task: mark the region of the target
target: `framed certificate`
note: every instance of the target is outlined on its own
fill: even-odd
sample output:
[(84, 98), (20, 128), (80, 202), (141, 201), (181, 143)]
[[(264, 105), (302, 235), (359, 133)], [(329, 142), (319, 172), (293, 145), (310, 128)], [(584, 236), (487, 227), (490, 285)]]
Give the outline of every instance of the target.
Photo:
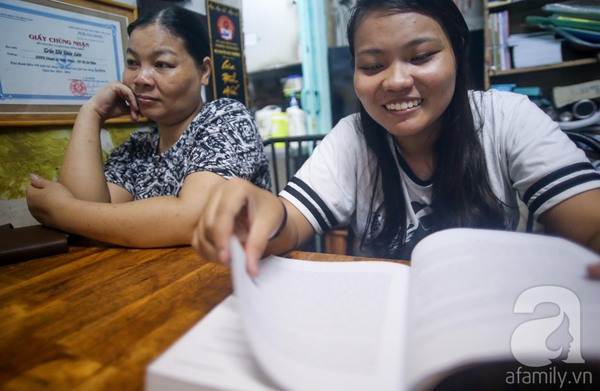
[[(3, 32), (0, 36), (0, 126), (23, 126), (61, 124), (72, 124), (81, 105), (109, 81), (121, 80), (124, 67), (124, 52), (127, 40), (126, 26), (137, 17), (137, 8), (124, 4), (102, 0), (68, 0), (64, 1), (46, 0), (0, 0), (0, 25)], [(117, 119), (112, 122), (129, 122), (128, 118)]]

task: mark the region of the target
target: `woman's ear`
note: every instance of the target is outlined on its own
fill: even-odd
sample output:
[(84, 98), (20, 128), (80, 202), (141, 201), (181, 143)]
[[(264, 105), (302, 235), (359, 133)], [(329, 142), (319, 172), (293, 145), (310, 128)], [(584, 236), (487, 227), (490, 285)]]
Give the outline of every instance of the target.
[(202, 62), (200, 66), (201, 77), (201, 81), (203, 85), (208, 85), (212, 71), (212, 61), (210, 57), (205, 57)]

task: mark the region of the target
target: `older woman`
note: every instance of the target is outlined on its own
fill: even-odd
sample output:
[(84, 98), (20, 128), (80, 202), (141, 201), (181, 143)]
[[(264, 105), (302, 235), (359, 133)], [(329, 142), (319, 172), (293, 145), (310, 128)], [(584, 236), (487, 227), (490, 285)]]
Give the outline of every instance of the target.
[[(29, 208), (33, 216), (45, 225), (104, 242), (133, 247), (153, 247), (189, 244), (193, 230), (209, 194), (215, 185), (234, 177), (243, 178), (267, 190), (270, 186), (268, 164), (263, 152), (260, 136), (250, 114), (241, 103), (227, 98), (203, 103), (200, 90), (209, 83), (212, 65), (208, 35), (198, 14), (180, 7), (170, 7), (143, 15), (128, 27), (129, 42), (122, 82), (111, 82), (85, 103), (79, 111), (57, 184), (32, 174), (27, 194)], [(141, 115), (153, 121), (156, 126), (151, 132), (138, 132), (113, 152), (104, 164), (101, 151), (100, 130), (105, 120), (127, 114), (135, 121)]]

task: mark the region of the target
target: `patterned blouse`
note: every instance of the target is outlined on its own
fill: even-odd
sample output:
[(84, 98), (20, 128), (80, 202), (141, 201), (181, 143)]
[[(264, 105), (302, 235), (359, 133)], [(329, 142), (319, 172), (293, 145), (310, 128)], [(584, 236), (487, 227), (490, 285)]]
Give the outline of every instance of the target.
[(257, 128), (249, 112), (242, 103), (232, 99), (221, 98), (210, 102), (206, 102), (200, 112), (175, 144), (161, 154), (157, 154), (159, 139), (158, 127), (149, 132), (137, 132), (132, 134), (130, 139), (119, 146), (108, 157), (104, 168), (107, 181), (121, 186), (133, 195), (135, 200), (161, 196), (178, 196), (187, 175), (202, 171), (213, 172), (227, 179), (237, 177), (249, 180), (261, 188), (270, 189), (270, 178), (268, 162), (263, 150), (262, 142)]

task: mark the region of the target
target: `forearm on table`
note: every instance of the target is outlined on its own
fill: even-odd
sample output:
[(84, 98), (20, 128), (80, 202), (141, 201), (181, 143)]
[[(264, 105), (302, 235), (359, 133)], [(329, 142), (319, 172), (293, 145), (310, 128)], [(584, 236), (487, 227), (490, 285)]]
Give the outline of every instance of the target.
[(198, 218), (200, 211), (186, 208), (178, 197), (156, 197), (143, 200), (123, 203), (102, 203), (74, 200), (55, 214), (54, 220), (58, 228), (70, 233), (86, 237), (95, 240), (123, 246), (143, 248), (173, 246), (190, 244), (192, 231)]
[(110, 196), (104, 174), (100, 134), (100, 130), (103, 122), (96, 112), (82, 106), (76, 120), (60, 172), (59, 181), (73, 193), (75, 197), (84, 200), (102, 202), (110, 202)]

